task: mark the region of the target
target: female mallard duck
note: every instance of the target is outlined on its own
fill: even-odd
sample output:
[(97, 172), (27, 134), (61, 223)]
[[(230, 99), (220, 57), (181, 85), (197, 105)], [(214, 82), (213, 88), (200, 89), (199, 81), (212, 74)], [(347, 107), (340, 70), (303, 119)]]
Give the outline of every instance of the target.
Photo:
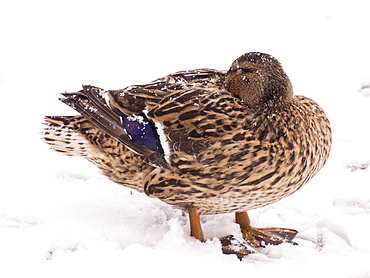
[(83, 90), (75, 93), (65, 93), (61, 100), (82, 114), (77, 116), (46, 117), (45, 122), (44, 140), (55, 150), (70, 155), (84, 156), (100, 168), (105, 175), (115, 182), (155, 197), (177, 208), (188, 211), (190, 219), (191, 235), (204, 242), (199, 215), (206, 214), (235, 213), (244, 238), (254, 246), (261, 246), (263, 242), (277, 244), (290, 241), (296, 234), (295, 230), (274, 228), (260, 229), (251, 227), (246, 211), (268, 205), (292, 194), (313, 177), (324, 165), (328, 157), (331, 145), (331, 131), (329, 122), (324, 112), (317, 103), (306, 97), (293, 95), (291, 82), (278, 61), (271, 55), (253, 52), (245, 54), (235, 60), (227, 72), (208, 69), (178, 72), (156, 80), (150, 84), (139, 86), (130, 86), (121, 90), (107, 91), (91, 86), (83, 86)]

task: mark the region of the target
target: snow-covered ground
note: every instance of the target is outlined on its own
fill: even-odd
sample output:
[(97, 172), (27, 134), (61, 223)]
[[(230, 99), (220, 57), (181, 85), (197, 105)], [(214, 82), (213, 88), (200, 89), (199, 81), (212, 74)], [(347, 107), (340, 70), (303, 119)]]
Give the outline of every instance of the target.
[[(66, 1), (6, 1), (0, 1), (0, 89), (2, 100), (1, 119), (0, 252), (0, 277), (103, 277), (145, 277), (190, 277), (220, 277), (225, 276), (254, 277), (370, 277), (370, 92), (370, 22), (368, 1), (232, 1), (161, 1)], [(57, 93), (80, 90), (81, 84), (90, 84), (109, 89), (117, 89), (132, 84), (141, 84), (175, 71), (205, 67), (227, 69), (235, 58), (249, 51), (267, 52), (275, 56), (283, 65), (291, 79), (296, 93), (311, 97), (321, 104), (331, 120), (333, 132), (333, 146), (330, 159), (322, 171), (300, 191), (288, 198), (273, 205), (250, 212), (252, 224), (258, 227), (289, 227), (299, 230), (296, 240), (300, 245), (269, 246), (240, 261), (234, 256), (223, 255), (216, 237), (239, 232), (231, 214), (201, 217), (207, 242), (201, 243), (190, 237), (187, 216), (159, 201), (117, 185), (100, 175), (95, 167), (82, 159), (62, 156), (51, 151), (41, 142), (39, 134), (43, 115), (66, 115), (75, 113), (57, 100)]]

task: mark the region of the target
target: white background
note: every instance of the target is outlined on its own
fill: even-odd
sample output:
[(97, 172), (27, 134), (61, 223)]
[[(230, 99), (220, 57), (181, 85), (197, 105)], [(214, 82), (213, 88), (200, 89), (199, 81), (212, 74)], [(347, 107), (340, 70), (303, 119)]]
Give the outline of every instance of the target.
[[(370, 89), (362, 88), (370, 85), (370, 21), (368, 1), (210, 1), (37, 1), (3, 1), (0, 5), (1, 176), (0, 189), (0, 276), (5, 277), (86, 277), (94, 275), (108, 277), (146, 276), (155, 277), (216, 277), (236, 275), (240, 277), (343, 277), (370, 277), (370, 234)], [(59, 92), (80, 90), (82, 84), (90, 84), (109, 89), (117, 89), (134, 84), (143, 84), (175, 71), (206, 67), (227, 70), (234, 59), (251, 50), (270, 53), (279, 60), (290, 77), (296, 93), (311, 97), (323, 107), (331, 120), (333, 132), (333, 147), (329, 161), (322, 171), (299, 192), (273, 205), (250, 212), (252, 224), (259, 227), (278, 226), (298, 229), (297, 246), (287, 244), (266, 247), (257, 254), (248, 256), (241, 262), (233, 256), (222, 255), (217, 236), (240, 233), (231, 214), (201, 217), (208, 242), (201, 243), (190, 237), (187, 216), (163, 203), (115, 184), (100, 175), (96, 168), (83, 159), (62, 156), (51, 151), (39, 140), (43, 115), (67, 115), (75, 113), (57, 100)]]

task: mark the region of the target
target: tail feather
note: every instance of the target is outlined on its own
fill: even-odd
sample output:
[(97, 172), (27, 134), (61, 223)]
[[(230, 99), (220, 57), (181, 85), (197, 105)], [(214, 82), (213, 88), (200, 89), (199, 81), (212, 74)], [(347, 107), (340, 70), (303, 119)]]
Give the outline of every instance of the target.
[(104, 156), (104, 153), (98, 147), (90, 142), (80, 131), (87, 130), (94, 127), (81, 116), (46, 116), (43, 124), (45, 125), (43, 132), (43, 141), (49, 145), (51, 149), (69, 156), (96, 157)]
[(114, 139), (97, 128), (82, 116), (49, 116), (45, 117), (43, 133), (43, 141), (48, 144), (50, 148), (65, 155), (72, 156), (79, 156), (84, 157), (97, 166), (102, 172), (106, 176), (113, 181), (143, 193), (143, 177), (154, 169), (142, 160), (138, 155), (128, 150), (126, 146)]

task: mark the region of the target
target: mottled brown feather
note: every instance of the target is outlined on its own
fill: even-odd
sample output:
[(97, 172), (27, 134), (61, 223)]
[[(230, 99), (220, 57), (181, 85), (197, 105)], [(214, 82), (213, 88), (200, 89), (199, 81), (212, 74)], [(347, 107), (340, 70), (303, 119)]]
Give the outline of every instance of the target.
[[(114, 132), (109, 135), (79, 116), (73, 118), (61, 117), (58, 123), (50, 117), (46, 118), (48, 127), (44, 137), (47, 143), (58, 140), (59, 134), (75, 132), (83, 138), (98, 151), (98, 156), (85, 152), (84, 155), (101, 169), (104, 174), (117, 183), (136, 189), (185, 211), (191, 205), (196, 206), (199, 214), (210, 214), (239, 212), (261, 207), (277, 201), (293, 193), (312, 178), (324, 165), (328, 157), (331, 145), (331, 132), (329, 122), (323, 110), (311, 99), (301, 96), (295, 96), (289, 79), (276, 59), (269, 55), (258, 53), (247, 53), (236, 60), (228, 72), (205, 69), (179, 72), (156, 80), (150, 84), (130, 86), (124, 89), (106, 92), (110, 107), (114, 111), (129, 115), (145, 113), (150, 120), (162, 126), (170, 149), (166, 167), (148, 165), (142, 155), (130, 151), (123, 143), (116, 140)], [(86, 130), (81, 126), (90, 126)]]

